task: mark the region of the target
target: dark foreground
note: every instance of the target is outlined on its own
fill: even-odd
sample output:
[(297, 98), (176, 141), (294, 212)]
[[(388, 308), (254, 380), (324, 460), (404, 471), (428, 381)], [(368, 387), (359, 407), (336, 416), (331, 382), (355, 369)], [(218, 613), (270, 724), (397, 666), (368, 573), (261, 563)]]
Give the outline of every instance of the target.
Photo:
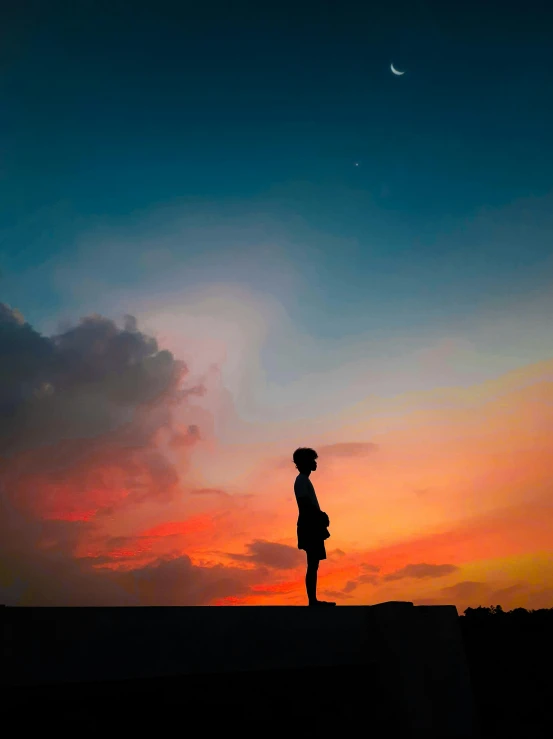
[(335, 732), (337, 736), (356, 729), (359, 724), (356, 707), (360, 705), (370, 706), (367, 726), (402, 732), (397, 721), (397, 710), (375, 699), (377, 687), (371, 688), (366, 676), (357, 667), (243, 672), (225, 676), (219, 674), (135, 680), (10, 690), (8, 704), (24, 721), (20, 728), (52, 727), (58, 735), (77, 731), (81, 728), (114, 732), (188, 732), (193, 730), (200, 735), (272, 736)]
[(518, 611), (493, 615), (486, 614), (486, 609), (469, 609), (473, 613), (459, 618), (471, 677), (471, 681), (483, 739), (507, 737), (527, 737), (531, 739), (549, 738), (553, 736), (553, 609), (527, 612), (522, 609)]
[[(22, 639), (10, 638), (4, 661), (6, 721), (16, 728), (64, 735), (88, 729), (104, 731), (191, 731), (251, 736), (284, 734), (309, 736), (366, 732), (372, 736), (477, 737), (549, 737), (553, 735), (549, 704), (553, 690), (551, 665), (553, 637), (550, 618), (502, 619), (458, 618), (460, 643), (464, 644), (477, 715), (472, 734), (461, 728), (443, 733), (447, 713), (458, 709), (448, 695), (443, 665), (428, 659), (431, 643), (418, 654), (424, 664), (416, 679), (424, 678), (427, 693), (432, 695), (432, 719), (424, 729), (414, 729), (404, 697), (405, 683), (398, 678), (402, 667), (392, 653), (381, 648), (386, 636), (376, 621), (370, 625), (372, 637), (356, 645), (355, 624), (362, 624), (364, 606), (339, 618), (352, 624), (348, 634), (329, 631), (328, 615), (313, 621), (306, 619), (308, 609), (270, 609), (279, 622), (296, 622), (300, 642), (277, 643), (287, 632), (258, 634), (259, 643), (251, 632), (253, 649), (249, 658), (247, 645), (234, 642), (230, 631), (210, 640), (216, 650), (204, 660), (208, 668), (225, 643), (242, 669), (210, 672), (192, 667), (189, 674), (159, 676), (143, 674), (138, 678), (69, 681), (63, 677), (57, 654), (73, 652), (72, 643), (81, 645), (73, 663), (94, 662), (93, 652), (82, 647), (88, 641), (86, 631), (71, 634), (67, 619), (84, 627), (90, 615), (67, 609), (54, 629), (54, 609), (43, 609), (39, 622), (48, 626), (49, 641), (30, 638), (20, 654), (8, 654)], [(5, 667), (32, 663), (37, 667), (51, 665), (37, 680), (22, 679), (24, 668), (15, 681)], [(315, 647), (324, 654), (317, 666), (285, 667), (287, 648), (305, 662), (312, 661)], [(270, 669), (262, 669), (263, 655), (273, 641), (280, 656)], [(181, 609), (140, 609), (140, 618), (156, 618), (174, 614)], [(255, 619), (255, 608), (241, 616), (236, 609), (215, 609), (233, 612), (234, 633), (240, 620)], [(105, 653), (123, 654), (115, 639), (102, 645)], [(205, 620), (208, 609), (186, 609), (195, 619)], [(397, 604), (391, 610), (383, 603), (386, 618), (394, 619), (392, 611), (408, 612)], [(152, 640), (145, 632), (143, 655), (151, 654)], [(36, 619), (27, 608), (25, 629), (31, 630)], [(425, 619), (440, 611), (412, 609)], [(189, 665), (201, 657), (201, 651), (188, 651)], [(126, 660), (138, 671), (140, 653)], [(195, 638), (192, 632), (180, 641), (189, 646)], [(167, 625), (163, 630), (171, 645), (175, 640)], [(260, 655), (255, 668), (242, 668)], [(447, 639), (440, 645), (440, 653), (449, 650)], [(183, 645), (174, 643), (172, 655), (178, 654)]]

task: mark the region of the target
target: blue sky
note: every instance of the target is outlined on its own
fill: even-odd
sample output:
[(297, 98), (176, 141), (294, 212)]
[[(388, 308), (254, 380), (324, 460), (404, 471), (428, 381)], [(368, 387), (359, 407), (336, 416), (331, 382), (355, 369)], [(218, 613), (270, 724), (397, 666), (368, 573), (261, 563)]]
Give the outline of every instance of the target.
[[(286, 295), (290, 312), (315, 335), (338, 337), (347, 331), (388, 330), (461, 321), (485, 303), (507, 300), (516, 281), (518, 291), (545, 289), (550, 272), (553, 103), (550, 96), (552, 55), (547, 32), (551, 14), (540, 4), (528, 4), (523, 15), (499, 3), (466, 3), (455, 8), (422, 1), (361, 8), (357, 3), (306, 5), (216, 5), (203, 10), (170, 3), (113, 3), (103, 11), (90, 2), (14, 11), (2, 77), (3, 148), (0, 264), (5, 299), (17, 306), (37, 325), (64, 311), (76, 310), (52, 277), (58, 266), (74, 265), (88, 249), (88, 274), (96, 268), (110, 286), (147, 286), (153, 270), (132, 258), (141, 243), (161, 240), (180, 266), (202, 257), (206, 278), (235, 280), (282, 295), (291, 273), (279, 281), (256, 253), (259, 241), (272, 246), (296, 271), (302, 293)], [(105, 241), (121, 256), (109, 275), (100, 258)], [(391, 61), (407, 72), (401, 79), (390, 74)], [(246, 263), (233, 257), (240, 249), (252, 250)]]

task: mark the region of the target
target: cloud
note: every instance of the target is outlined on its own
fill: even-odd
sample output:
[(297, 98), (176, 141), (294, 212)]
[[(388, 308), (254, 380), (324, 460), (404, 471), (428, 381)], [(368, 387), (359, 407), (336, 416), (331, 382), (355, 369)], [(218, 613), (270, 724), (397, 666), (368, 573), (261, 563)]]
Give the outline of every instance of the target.
[[(262, 595), (265, 596), (279, 596), (291, 593), (297, 592), (298, 586), (298, 582), (294, 580), (290, 581), (279, 581), (269, 584), (268, 583), (252, 585), (251, 590), (252, 594), (258, 596)], [(267, 573), (260, 570), (258, 574), (265, 578)], [(294, 598), (298, 596), (295, 594)]]
[(458, 570), (458, 567), (450, 564), (436, 565), (421, 563), (419, 564), (411, 564), (404, 567), (383, 577), (383, 581), (393, 581), (408, 578), (415, 578), (417, 579), (442, 577), (450, 574)]
[(266, 574), (261, 568), (251, 570), (218, 564), (211, 566), (198, 566), (193, 564), (188, 556), (179, 552), (159, 557), (146, 565), (120, 570), (99, 566), (136, 554), (136, 548), (146, 537), (111, 537), (106, 542), (110, 550), (107, 555), (79, 558), (74, 556), (75, 547), (86, 534), (94, 533), (94, 525), (88, 522), (34, 521), (22, 516), (4, 500), (0, 512), (0, 602), (10, 606), (100, 606), (155, 605), (179, 606), (207, 604), (218, 598), (251, 594), (253, 585)]
[(345, 585), (342, 591), (344, 593), (349, 593), (356, 589), (359, 583), (356, 581), (348, 581)]
[(321, 591), (321, 594), (328, 597), (339, 599), (349, 599), (353, 598), (353, 596), (343, 591), (338, 591), (330, 589)]
[(515, 590), (519, 590), (521, 586), (515, 586), (495, 591), (495, 595), (491, 593), (492, 589), (487, 583), (472, 581), (463, 581), (450, 586), (441, 588), (436, 597), (425, 597), (412, 600), (417, 605), (444, 605), (454, 603), (461, 614), (468, 607), (474, 607), (488, 603), (498, 603), (505, 604), (508, 608), (508, 603)]
[(361, 457), (365, 457), (378, 450), (378, 445), (370, 442), (345, 442), (343, 443), (337, 443), (320, 447), (317, 451), (321, 457), (342, 458)]
[[(4, 601), (14, 605), (116, 605), (150, 603), (195, 603), (247, 590), (242, 571), (228, 566), (197, 567), (180, 551), (171, 554), (155, 552), (156, 541), (168, 543), (212, 524), (198, 515), (151, 527), (137, 536), (109, 536), (104, 527), (114, 514), (139, 508), (144, 503), (166, 504), (178, 498), (187, 469), (187, 450), (201, 439), (201, 427), (179, 423), (179, 414), (193, 395), (205, 394), (202, 382), (187, 383), (188, 366), (158, 346), (156, 339), (139, 332), (135, 318), (126, 315), (122, 328), (103, 316), (91, 315), (49, 337), (37, 333), (18, 312), (0, 302), (0, 592)], [(175, 467), (173, 449), (177, 450), (179, 467)], [(147, 554), (151, 562), (139, 564)], [(127, 570), (113, 566), (128, 563)], [(134, 566), (134, 580), (127, 571)]]
[(359, 584), (370, 584), (375, 585), (378, 581), (378, 576), (374, 575), (365, 574), (356, 579)]
[(342, 591), (342, 592), (346, 593), (350, 593), (361, 585), (366, 584), (376, 585), (378, 582), (378, 576), (374, 575), (367, 574), (363, 574), (357, 578), (353, 580), (347, 581)]
[(492, 602), (496, 604), (500, 604), (507, 608), (511, 604), (513, 597), (529, 587), (523, 583), (515, 583), (513, 585), (495, 590), (492, 592), (490, 597)]
[(548, 587), (532, 592), (529, 596), (526, 604), (528, 609), (534, 609), (553, 608), (553, 587)]
[(304, 557), (300, 551), (294, 547), (277, 543), (261, 540), (255, 540), (246, 546), (250, 553), (248, 554), (226, 554), (231, 560), (250, 562), (257, 565), (263, 565), (275, 569), (292, 569), (304, 563)]
[(200, 384), (190, 387), (183, 385), (189, 369), (168, 351), (158, 349), (156, 340), (139, 332), (134, 318), (127, 315), (123, 329), (118, 328), (112, 320), (95, 315), (81, 319), (78, 325), (52, 337), (42, 337), (8, 307), (0, 305), (1, 394), (0, 399), (0, 481), (12, 500), (27, 510), (46, 518), (88, 520), (98, 515), (111, 513), (114, 506), (128, 505), (152, 498), (170, 500), (179, 482), (178, 474), (162, 448), (193, 446), (199, 438), (198, 428), (191, 425), (183, 428), (174, 422), (173, 411), (187, 401), (189, 395), (205, 392)]
[[(189, 371), (185, 363), (175, 359), (169, 351), (159, 350), (156, 340), (139, 332), (134, 317), (126, 316), (124, 329), (119, 329), (112, 320), (96, 315), (83, 317), (77, 325), (51, 337), (43, 337), (22, 321), (6, 306), (0, 304), (0, 354), (2, 361), (0, 416), (0, 452), (4, 454), (69, 438), (91, 437), (106, 433), (131, 422), (133, 410), (142, 407), (148, 411), (149, 426), (142, 417), (142, 435), (149, 436), (158, 428), (169, 423), (169, 409), (190, 394), (201, 394), (205, 391), (201, 385), (185, 389), (183, 382)], [(188, 428), (186, 433), (194, 437), (198, 429)]]
[(359, 566), (366, 572), (379, 572), (381, 568), (377, 566), (366, 563), (363, 563)]
[(93, 525), (87, 522), (42, 520), (23, 514), (15, 508), (6, 496), (0, 496), (0, 601), (9, 606), (132, 605), (139, 604), (110, 571), (99, 573), (88, 565), (74, 559), (73, 553), (79, 542), (93, 531)]
[(227, 498), (231, 497), (229, 493), (221, 489), (213, 488), (202, 488), (198, 489), (193, 489), (189, 491), (191, 495), (199, 496), (210, 495), (222, 497)]
[(372, 585), (376, 585), (379, 579), (378, 575), (371, 573), (378, 573), (381, 569), (377, 566), (363, 562), (360, 566), (362, 573), (360, 576), (351, 580), (347, 581), (341, 592), (347, 594), (352, 592), (357, 589), (360, 585), (364, 585), (368, 584)]
[(194, 565), (187, 555), (158, 561), (138, 570), (134, 570), (121, 576), (121, 580), (129, 592), (140, 600), (142, 604), (175, 606), (198, 605), (205, 605), (217, 598), (245, 595), (250, 592), (250, 584), (253, 580), (252, 574), (245, 570), (221, 565), (210, 567), (199, 567)]
[(449, 597), (452, 597), (460, 599), (480, 597), (489, 592), (490, 588), (487, 583), (471, 581), (463, 581), (448, 587), (441, 588), (440, 592)]
[(88, 562), (97, 567), (105, 566), (114, 569), (126, 570), (135, 568), (152, 562), (175, 551), (181, 555), (184, 548), (205, 535), (212, 535), (214, 530), (214, 520), (210, 515), (201, 514), (182, 520), (169, 520), (144, 530), (139, 535), (109, 537), (107, 539), (89, 543), (86, 556), (76, 555), (80, 560)]

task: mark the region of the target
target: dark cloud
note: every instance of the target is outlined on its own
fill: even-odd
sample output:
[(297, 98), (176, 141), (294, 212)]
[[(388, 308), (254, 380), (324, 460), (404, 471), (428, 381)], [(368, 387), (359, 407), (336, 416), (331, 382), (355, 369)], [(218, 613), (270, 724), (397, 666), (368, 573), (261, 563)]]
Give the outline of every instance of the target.
[(250, 562), (257, 565), (263, 565), (275, 569), (292, 569), (304, 563), (304, 554), (294, 547), (277, 543), (261, 540), (255, 540), (246, 546), (250, 554), (237, 554), (227, 553), (228, 557), (236, 561), (241, 561)]
[(459, 604), (459, 609), (461, 612), (468, 606), (475, 607), (486, 604), (499, 604), (508, 606), (513, 596), (526, 587), (522, 584), (518, 584), (493, 591), (489, 584), (483, 582), (473, 581), (462, 581), (450, 586), (441, 588), (438, 597), (421, 599), (417, 600), (416, 605), (441, 605), (453, 603)]
[[(134, 318), (127, 317), (124, 329), (119, 329), (112, 320), (96, 315), (83, 318), (78, 325), (52, 337), (44, 337), (35, 331), (7, 306), (0, 304), (0, 454), (4, 455), (69, 438), (92, 438), (131, 423), (136, 443), (144, 442), (161, 426), (169, 424), (171, 407), (180, 402), (190, 393), (203, 393), (203, 387), (183, 388), (183, 382), (188, 372), (185, 362), (176, 360), (169, 351), (158, 349), (156, 340), (139, 332)], [(133, 412), (139, 407), (149, 412), (140, 418), (140, 424), (133, 423)], [(188, 429), (190, 435), (197, 434), (197, 429)]]
[(25, 403), (32, 400), (33, 392), (41, 387), (46, 380), (45, 368), (52, 362), (53, 346), (27, 324), (19, 312), (0, 302), (0, 450), (15, 432), (17, 423), (20, 419), (20, 412)]
[(30, 510), (51, 518), (86, 518), (112, 512), (115, 505), (138, 503), (149, 497), (168, 501), (179, 483), (176, 471), (161, 448), (162, 435), (168, 445), (183, 447), (194, 444), (199, 437), (198, 427), (177, 428), (173, 422), (173, 408), (185, 403), (189, 394), (203, 394), (203, 386), (184, 387), (188, 367), (169, 352), (158, 348), (156, 340), (139, 332), (134, 317), (127, 316), (122, 330), (110, 319), (95, 315), (81, 319), (78, 325), (52, 337), (42, 337), (7, 306), (0, 304), (0, 480), (11, 499)]
[[(442, 605), (456, 603), (460, 613), (468, 606), (474, 607), (488, 603), (502, 603), (501, 598), (509, 597), (514, 592), (512, 588), (506, 588), (502, 591), (498, 590), (495, 595), (492, 595), (492, 589), (489, 584), (483, 582), (473, 581), (462, 581), (450, 586), (440, 588), (438, 597), (421, 599), (417, 600), (416, 605)], [(518, 590), (520, 586), (512, 586)]]
[(378, 445), (370, 442), (346, 442), (344, 443), (337, 443), (320, 447), (317, 450), (320, 457), (346, 458), (355, 457), (365, 457), (378, 450)]
[(348, 581), (345, 585), (342, 592), (345, 593), (349, 593), (353, 591), (353, 590), (357, 588), (359, 583), (356, 581)]
[(245, 595), (249, 593), (254, 574), (242, 569), (217, 565), (210, 567), (200, 567), (193, 565), (189, 557), (180, 556), (170, 559), (161, 560), (138, 570), (134, 570), (121, 576), (121, 580), (126, 590), (140, 600), (141, 604), (174, 606), (205, 605), (217, 598)]
[(529, 609), (541, 609), (545, 608), (548, 609), (553, 608), (553, 588), (548, 587), (530, 593), (526, 602), (526, 607)]
[[(0, 602), (9, 606), (25, 605), (48, 606), (202, 605), (227, 596), (252, 594), (251, 587), (269, 572), (261, 568), (249, 570), (217, 564), (212, 566), (195, 566), (187, 555), (171, 555), (130, 571), (123, 572), (99, 566), (113, 564), (114, 553), (105, 556), (77, 558), (74, 550), (84, 535), (94, 533), (94, 524), (85, 522), (43, 521), (23, 515), (3, 499), (0, 510)], [(138, 537), (113, 537), (105, 542), (112, 549), (135, 545)]]
[(380, 567), (366, 563), (363, 563), (359, 566), (366, 572), (378, 572), (380, 571)]
[(378, 576), (375, 575), (365, 574), (356, 579), (359, 584), (370, 584), (375, 585), (379, 580)]
[[(148, 603), (207, 603), (209, 599), (245, 591), (251, 572), (230, 567), (195, 567), (180, 551), (170, 563), (164, 559), (136, 570), (133, 576), (109, 566), (128, 545), (143, 546), (139, 536), (106, 540), (97, 527), (103, 517), (148, 500), (171, 501), (180, 489), (179, 475), (163, 449), (179, 447), (179, 470), (186, 469), (186, 447), (196, 444), (202, 430), (193, 425), (181, 427), (174, 421), (174, 411), (187, 403), (191, 395), (205, 392), (202, 385), (186, 386), (187, 366), (167, 351), (159, 349), (156, 340), (139, 332), (135, 318), (127, 315), (122, 329), (110, 320), (94, 314), (50, 337), (40, 335), (14, 310), (0, 302), (0, 571), (1, 603), (37, 605), (118, 605)], [(88, 546), (102, 554), (82, 556), (83, 543)]]
[(162, 559), (143, 567), (124, 572), (113, 571), (109, 569), (94, 570), (92, 563), (87, 566), (68, 557), (47, 556), (26, 561), (22, 572), (18, 572), (8, 585), (0, 588), (1, 602), (7, 605), (62, 606), (93, 606), (156, 605), (177, 606), (209, 604), (213, 599), (250, 593), (251, 573), (241, 569), (217, 565), (210, 567), (194, 566), (186, 555), (168, 560)]
[(494, 590), (491, 594), (490, 598), (493, 603), (503, 604), (507, 601), (511, 600), (513, 596), (527, 589), (528, 585), (524, 583), (518, 583), (511, 586)]
[(342, 591), (338, 591), (330, 589), (321, 591), (321, 595), (332, 598), (339, 599), (350, 599), (354, 597), (349, 594)]
[(383, 581), (393, 581), (408, 578), (415, 578), (417, 579), (442, 577), (450, 574), (458, 570), (458, 567), (450, 564), (437, 565), (421, 563), (419, 564), (411, 564), (404, 567), (383, 577)]
[(327, 552), (327, 558), (330, 560), (339, 560), (345, 556), (346, 556), (346, 553), (340, 549), (335, 549)]
[(0, 500), (0, 602), (8, 606), (27, 605), (43, 606), (98, 605), (135, 605), (139, 604), (117, 579), (115, 573), (108, 571), (98, 572), (76, 560), (73, 556), (75, 549), (82, 537), (93, 532), (93, 525), (85, 522), (47, 521), (21, 514), (5, 495)]
[(376, 585), (379, 579), (377, 575), (363, 574), (357, 578), (353, 580), (348, 581), (344, 587), (342, 592), (349, 593), (356, 589), (361, 585), (366, 584)]
[(463, 581), (450, 586), (441, 588), (440, 592), (449, 598), (462, 599), (467, 598), (480, 597), (489, 592), (490, 588), (488, 584), (482, 582), (470, 581)]

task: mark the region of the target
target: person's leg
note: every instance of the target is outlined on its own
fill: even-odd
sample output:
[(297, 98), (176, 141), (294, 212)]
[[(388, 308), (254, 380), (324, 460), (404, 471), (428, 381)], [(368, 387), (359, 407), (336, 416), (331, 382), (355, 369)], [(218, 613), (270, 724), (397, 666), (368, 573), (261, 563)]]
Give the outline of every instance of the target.
[(317, 584), (317, 575), (319, 564), (319, 559), (308, 552), (307, 553), (307, 569), (305, 581), (309, 604), (313, 604), (317, 602), (316, 592)]
[(307, 569), (305, 581), (308, 598), (310, 606), (335, 606), (336, 602), (324, 601), (318, 600), (316, 596), (317, 578), (321, 552), (317, 548), (312, 551), (307, 551)]

